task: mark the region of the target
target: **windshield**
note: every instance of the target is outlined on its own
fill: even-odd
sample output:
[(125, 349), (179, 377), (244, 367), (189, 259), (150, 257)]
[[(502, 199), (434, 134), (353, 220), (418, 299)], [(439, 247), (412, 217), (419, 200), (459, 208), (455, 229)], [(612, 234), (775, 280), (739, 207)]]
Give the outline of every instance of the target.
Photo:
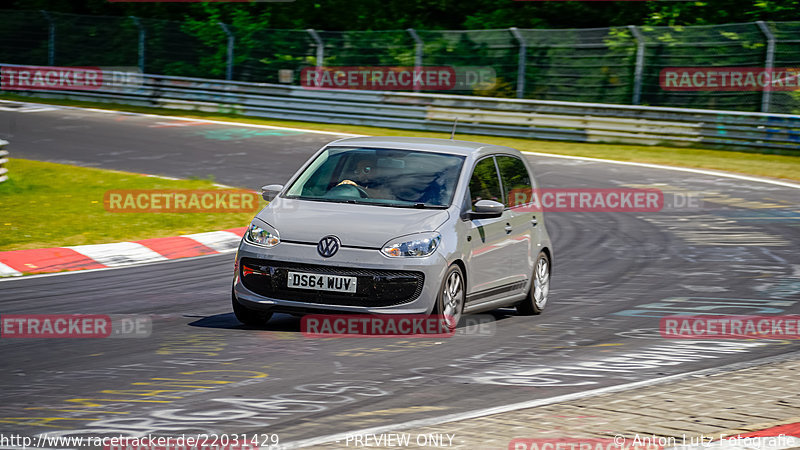
[(321, 153), (303, 172), (291, 186), (286, 196), (290, 198), (323, 201), (355, 203), (394, 207), (445, 208), (451, 204), (464, 156), (406, 150), (330, 147)]

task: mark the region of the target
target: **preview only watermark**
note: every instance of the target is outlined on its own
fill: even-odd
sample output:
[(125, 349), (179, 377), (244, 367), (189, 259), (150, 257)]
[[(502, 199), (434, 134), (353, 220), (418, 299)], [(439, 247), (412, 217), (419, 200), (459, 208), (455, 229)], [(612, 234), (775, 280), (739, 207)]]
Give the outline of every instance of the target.
[(661, 318), (659, 326), (661, 337), (669, 339), (777, 339), (781, 340), (800, 339), (800, 315), (763, 316), (719, 315), (697, 315), (693, 316), (668, 316)]
[(1, 314), (0, 319), (0, 338), (4, 339), (13, 338), (125, 338), (133, 337), (138, 338), (149, 337), (152, 331), (152, 320), (147, 316), (90, 314)]
[(347, 434), (343, 440), (339, 440), (336, 442), (348, 448), (373, 448), (377, 447), (386, 448), (450, 448), (455, 446), (454, 440), (457, 435), (446, 433), (418, 433), (414, 434), (408, 433), (360, 433), (358, 434)]
[(663, 69), (660, 73), (659, 82), (661, 89), (668, 91), (793, 91), (800, 90), (800, 68), (768, 68), (746, 67), (675, 67)]
[(109, 190), (104, 193), (103, 204), (106, 211), (114, 213), (251, 213), (257, 211), (260, 207), (261, 196), (255, 192), (244, 190)]

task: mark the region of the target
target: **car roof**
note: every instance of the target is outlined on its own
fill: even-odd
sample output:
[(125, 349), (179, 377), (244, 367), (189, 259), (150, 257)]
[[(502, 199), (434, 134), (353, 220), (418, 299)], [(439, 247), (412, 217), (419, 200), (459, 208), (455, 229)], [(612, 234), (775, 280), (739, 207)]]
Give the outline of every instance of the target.
[(331, 142), (328, 146), (357, 147), (400, 149), (454, 154), (467, 156), (471, 155), (480, 156), (484, 154), (499, 153), (506, 153), (519, 156), (520, 152), (512, 148), (475, 142), (445, 139), (406, 137), (357, 137), (355, 138), (346, 138)]

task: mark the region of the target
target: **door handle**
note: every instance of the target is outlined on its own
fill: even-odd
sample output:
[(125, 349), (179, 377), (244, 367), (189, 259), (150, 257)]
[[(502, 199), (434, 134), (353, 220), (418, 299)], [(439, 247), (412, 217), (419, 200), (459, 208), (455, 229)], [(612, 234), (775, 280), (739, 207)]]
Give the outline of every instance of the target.
[(507, 223), (505, 227), (505, 230), (507, 234), (510, 234), (512, 232), (512, 228), (510, 224), (511, 223)]
[(531, 220), (531, 223), (533, 227), (536, 227), (538, 223), (538, 222), (535, 216), (533, 216)]

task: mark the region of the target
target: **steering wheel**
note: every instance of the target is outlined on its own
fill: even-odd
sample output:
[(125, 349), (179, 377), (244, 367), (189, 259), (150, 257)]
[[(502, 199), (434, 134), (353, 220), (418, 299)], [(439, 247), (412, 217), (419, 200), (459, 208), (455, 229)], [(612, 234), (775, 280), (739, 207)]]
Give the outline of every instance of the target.
[(359, 186), (352, 184), (346, 184), (340, 184), (336, 186), (331, 189), (326, 193), (326, 197), (335, 194), (339, 194), (346, 197), (353, 197), (356, 192), (360, 198), (369, 198), (369, 194), (365, 190)]

